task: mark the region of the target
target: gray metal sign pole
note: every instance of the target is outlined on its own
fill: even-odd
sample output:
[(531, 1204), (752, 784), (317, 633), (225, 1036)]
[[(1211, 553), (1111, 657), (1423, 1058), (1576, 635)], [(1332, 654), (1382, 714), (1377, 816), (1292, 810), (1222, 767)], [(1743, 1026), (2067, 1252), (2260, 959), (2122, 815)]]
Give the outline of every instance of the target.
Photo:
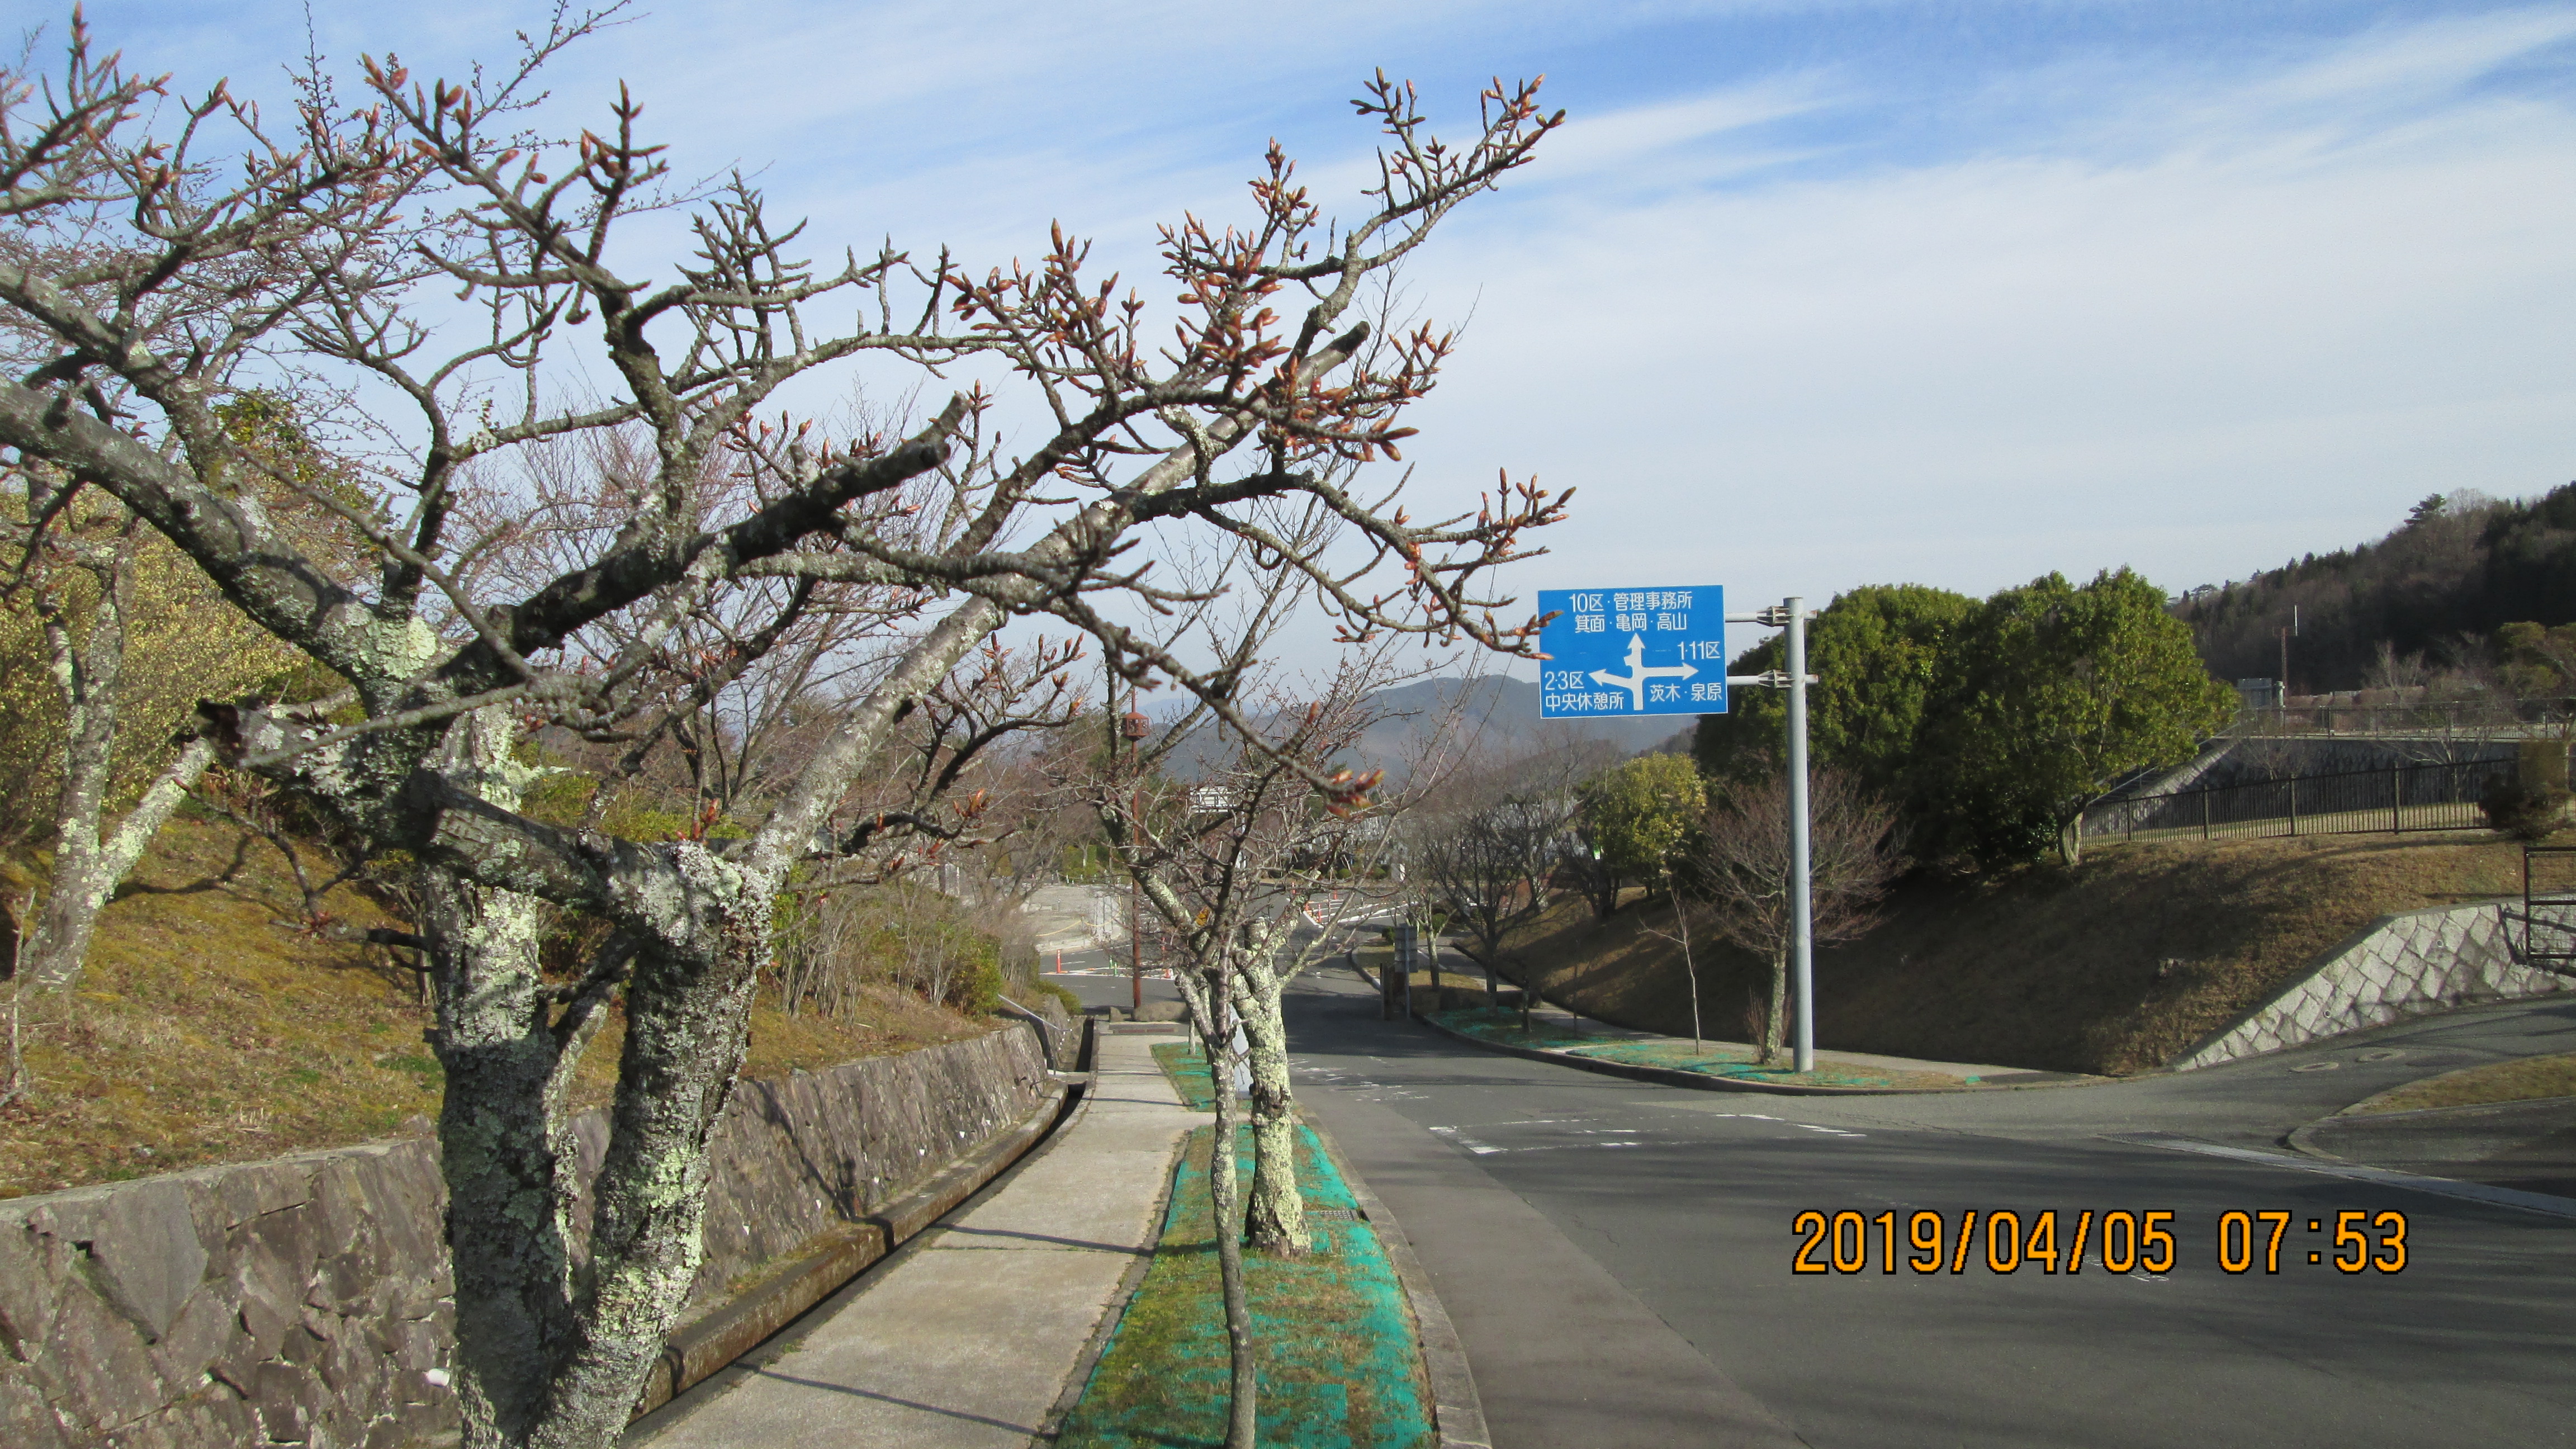
[(1801, 1075), (1813, 1071), (1812, 902), (1807, 746), (1808, 740), (1805, 616), (1799, 596), (1785, 599), (1787, 666), (1790, 679), (1788, 714), (1788, 777), (1792, 839), (1792, 889), (1796, 910), (1793, 944), (1793, 987), (1796, 1003), (1793, 1069)]
[(1758, 624), (1786, 630), (1786, 670), (1751, 676), (1727, 676), (1728, 686), (1784, 688), (1788, 691), (1787, 775), (1791, 837), (1791, 893), (1795, 902), (1792, 965), (1795, 1018), (1793, 1070), (1801, 1074), (1813, 1071), (1812, 984), (1813, 925), (1807, 747), (1807, 685), (1815, 681), (1806, 670), (1805, 612), (1800, 597), (1790, 596), (1782, 605), (1750, 614), (1727, 614), (1725, 622)]

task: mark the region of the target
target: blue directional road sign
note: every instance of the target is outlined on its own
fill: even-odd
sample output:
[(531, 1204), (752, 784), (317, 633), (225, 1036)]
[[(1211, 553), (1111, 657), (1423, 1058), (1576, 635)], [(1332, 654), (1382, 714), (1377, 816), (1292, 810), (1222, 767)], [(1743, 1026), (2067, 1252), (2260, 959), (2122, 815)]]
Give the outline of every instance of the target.
[(1722, 587), (1539, 591), (1539, 611), (1558, 615), (1542, 630), (1542, 718), (1712, 714), (1726, 712), (1726, 646)]

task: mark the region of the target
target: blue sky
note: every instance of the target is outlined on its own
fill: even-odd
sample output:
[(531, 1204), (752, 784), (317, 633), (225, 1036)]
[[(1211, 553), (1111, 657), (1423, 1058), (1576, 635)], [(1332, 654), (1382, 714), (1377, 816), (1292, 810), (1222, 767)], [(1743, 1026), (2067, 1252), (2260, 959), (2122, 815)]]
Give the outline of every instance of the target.
[[(625, 78), (686, 171), (756, 166), (775, 201), (836, 243), (950, 244), (983, 263), (1034, 254), (1056, 218), (1141, 278), (1159, 219), (1241, 215), (1240, 181), (1276, 135), (1327, 200), (1355, 197), (1371, 140), (1343, 104), (1373, 67), (1412, 77), (1461, 133), (1482, 80), (1539, 73), (1573, 120), (1538, 164), (1456, 218), (1404, 279), (1420, 313), (1467, 324), (1464, 347), (1406, 452), (1426, 501), (1464, 499), (1501, 469), (1580, 489), (1575, 513), (1512, 588), (1724, 583), (1739, 603), (1904, 579), (1982, 593), (2056, 568), (2076, 576), (2127, 563), (2173, 591), (2378, 535), (2431, 491), (2529, 495), (2576, 477), (2576, 5), (2116, 3), (1309, 3), (1301, 6), (736, 3), (649, 11), (570, 57), (551, 82), (562, 119), (590, 123)], [(98, 2), (87, 13), (138, 64), (275, 92), (278, 60), (303, 48), (301, 5)], [(396, 52), (419, 73), (455, 73), (471, 55), (499, 58), (541, 9), (466, 1), (431, 7), (326, 6), (316, 22), (327, 55)]]

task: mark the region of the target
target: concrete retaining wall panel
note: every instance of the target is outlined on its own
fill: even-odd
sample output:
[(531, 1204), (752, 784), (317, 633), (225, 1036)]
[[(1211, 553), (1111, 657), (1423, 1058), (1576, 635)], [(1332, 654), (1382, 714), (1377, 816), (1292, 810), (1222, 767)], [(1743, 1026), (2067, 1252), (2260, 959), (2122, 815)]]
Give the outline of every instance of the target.
[[(452, 1284), (443, 1232), (444, 1192), (434, 1140), (413, 1138), (0, 1201), (0, 1444), (38, 1449), (94, 1445), (162, 1449), (289, 1443), (320, 1449), (393, 1449), (455, 1428), (448, 1374), (453, 1342)], [(738, 1279), (837, 1224), (855, 1221), (1033, 1110), (1052, 1087), (1033, 1031), (1017, 1025), (975, 1039), (734, 1089), (714, 1135), (706, 1259), (691, 1290), (693, 1308), (719, 1301)], [(607, 1115), (596, 1111), (576, 1120), (583, 1204), (607, 1143)]]
[(2513, 962), (2506, 923), (2496, 901), (2412, 911), (2380, 918), (2271, 999), (2168, 1063), (2177, 1070), (2203, 1067), (2468, 1004), (2576, 990), (2576, 982)]

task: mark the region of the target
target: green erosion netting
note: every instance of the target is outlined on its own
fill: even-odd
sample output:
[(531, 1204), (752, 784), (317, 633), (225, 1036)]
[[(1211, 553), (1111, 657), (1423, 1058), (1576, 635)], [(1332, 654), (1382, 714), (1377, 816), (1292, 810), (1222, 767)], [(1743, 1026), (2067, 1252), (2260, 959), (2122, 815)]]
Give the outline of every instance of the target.
[(1437, 1014), (1433, 1019), (1447, 1029), (1482, 1040), (1517, 1046), (1554, 1047), (1580, 1043), (1589, 1039), (1580, 1034), (1553, 1025), (1543, 1018), (1534, 1018), (1528, 1031), (1523, 1031), (1518, 1010), (1472, 1007)]
[(1213, 1113), (1215, 1109), (1214, 1091), (1208, 1061), (1189, 1043), (1166, 1043), (1154, 1045), (1151, 1049), (1154, 1058), (1187, 1106), (1193, 1111)]
[[(1247, 1291), (1260, 1363), (1259, 1442), (1302, 1449), (1410, 1449), (1436, 1442), (1412, 1321), (1395, 1274), (1372, 1225), (1355, 1217), (1355, 1199), (1310, 1130), (1299, 1128), (1298, 1175), (1310, 1213), (1313, 1252), (1293, 1260), (1246, 1252)], [(1063, 1449), (1215, 1449), (1223, 1443), (1230, 1367), (1214, 1241), (1211, 1236), (1208, 1161), (1214, 1128), (1195, 1129), (1176, 1174), (1158, 1251), (1055, 1443)], [(1238, 1136), (1238, 1168), (1248, 1189), (1252, 1165), (1249, 1131)]]
[(1517, 1012), (1474, 1009), (1445, 1013), (1436, 1018), (1446, 1028), (1481, 1040), (1561, 1050), (1565, 1053), (1631, 1065), (1686, 1071), (1727, 1078), (1792, 1082), (1804, 1085), (1859, 1087), (1936, 1087), (1964, 1085), (1958, 1078), (1936, 1073), (1875, 1070), (1821, 1062), (1808, 1074), (1796, 1074), (1786, 1062), (1765, 1068), (1752, 1047), (1694, 1044), (1673, 1038), (1620, 1039), (1604, 1041), (1537, 1022), (1526, 1036), (1520, 1030)]
[(1681, 1070), (1732, 1078), (1794, 1082), (1804, 1085), (1867, 1087), (1961, 1086), (1957, 1078), (1935, 1073), (1873, 1070), (1820, 1062), (1808, 1074), (1795, 1073), (1785, 1060), (1772, 1067), (1761, 1066), (1751, 1048), (1703, 1046), (1695, 1049), (1689, 1042), (1670, 1039), (1642, 1039), (1600, 1043), (1570, 1050), (1566, 1053), (1632, 1065)]

